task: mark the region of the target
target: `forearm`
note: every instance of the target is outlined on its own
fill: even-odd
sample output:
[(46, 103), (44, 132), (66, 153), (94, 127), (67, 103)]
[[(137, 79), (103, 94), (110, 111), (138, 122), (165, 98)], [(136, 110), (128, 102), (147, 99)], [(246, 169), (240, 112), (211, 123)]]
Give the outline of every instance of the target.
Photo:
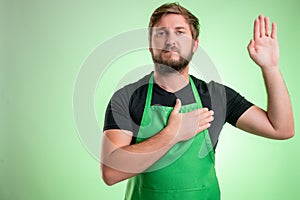
[(269, 68), (262, 71), (265, 82), (267, 92), (268, 96), (268, 101), (267, 116), (275, 131), (282, 135), (293, 135), (294, 131), (294, 124), (291, 104), (288, 92), (285, 84), (279, 69), (277, 65), (276, 67)]
[(213, 111), (211, 111), (206, 108), (197, 109), (186, 113), (179, 113), (181, 105), (181, 101), (177, 98), (174, 108), (169, 117), (167, 126), (159, 132), (155, 134), (151, 137), (137, 144), (129, 145), (131, 138), (128, 134), (120, 133), (120, 129), (115, 133), (112, 131), (104, 135), (101, 154), (102, 175), (105, 182), (110, 185), (129, 178), (143, 172), (155, 163), (173, 147), (176, 143), (189, 140), (209, 127), (210, 123), (213, 119)]
[(104, 181), (109, 185), (125, 180), (138, 174), (146, 170), (163, 156), (176, 142), (174, 139), (174, 134), (173, 130), (168, 127), (166, 127), (158, 133), (142, 142), (136, 144), (123, 146), (124, 147), (115, 148), (112, 150), (106, 150), (106, 153), (102, 154), (102, 173)]

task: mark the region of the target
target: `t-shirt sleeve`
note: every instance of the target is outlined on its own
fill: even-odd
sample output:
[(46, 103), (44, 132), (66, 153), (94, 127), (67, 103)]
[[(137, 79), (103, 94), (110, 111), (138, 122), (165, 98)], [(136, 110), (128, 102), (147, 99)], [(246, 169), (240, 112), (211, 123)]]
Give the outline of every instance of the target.
[(114, 94), (109, 102), (106, 110), (104, 123), (103, 130), (103, 131), (111, 129), (120, 129), (125, 130), (132, 131), (132, 123), (129, 110), (129, 98), (125, 89), (123, 88), (118, 91)]
[(226, 122), (230, 123), (231, 125), (236, 126), (236, 123), (240, 116), (248, 109), (254, 104), (250, 102), (237, 92), (234, 90), (226, 86), (225, 85), (226, 97), (227, 101), (226, 118)]

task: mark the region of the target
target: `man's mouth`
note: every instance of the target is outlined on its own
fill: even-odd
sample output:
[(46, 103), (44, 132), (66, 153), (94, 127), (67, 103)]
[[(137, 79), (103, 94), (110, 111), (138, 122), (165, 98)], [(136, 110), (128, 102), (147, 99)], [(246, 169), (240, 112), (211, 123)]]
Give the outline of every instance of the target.
[(163, 49), (163, 52), (166, 53), (179, 53), (179, 50), (175, 47), (171, 47)]
[(174, 54), (173, 53), (179, 54), (179, 51), (175, 49), (166, 49), (168, 50), (163, 50), (163, 53), (169, 54), (170, 53)]
[(163, 50), (163, 52), (167, 54), (172, 53), (177, 53), (178, 55), (178, 52), (177, 51), (167, 50)]

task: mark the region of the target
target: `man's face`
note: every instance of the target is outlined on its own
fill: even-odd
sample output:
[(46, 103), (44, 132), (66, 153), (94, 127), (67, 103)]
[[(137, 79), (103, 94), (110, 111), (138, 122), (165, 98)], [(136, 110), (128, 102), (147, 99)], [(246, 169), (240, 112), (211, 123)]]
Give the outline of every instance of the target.
[(153, 27), (151, 39), (150, 49), (152, 56), (154, 62), (157, 70), (161, 72), (169, 72), (181, 71), (187, 66), (198, 46), (198, 40), (193, 40), (192, 35), (189, 24), (187, 23), (185, 19), (182, 15), (174, 14), (167, 14), (161, 18), (159, 22)]

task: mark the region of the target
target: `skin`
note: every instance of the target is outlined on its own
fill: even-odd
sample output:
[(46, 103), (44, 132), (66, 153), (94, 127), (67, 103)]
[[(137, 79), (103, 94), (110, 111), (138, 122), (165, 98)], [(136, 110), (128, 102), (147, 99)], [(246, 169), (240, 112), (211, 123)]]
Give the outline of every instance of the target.
[[(173, 18), (166, 16), (170, 22), (166, 24), (164, 20), (162, 20), (157, 23), (155, 28), (153, 28), (151, 40), (152, 41), (151, 46), (149, 49), (152, 55), (155, 65), (158, 63), (166, 65), (168, 69), (169, 73), (160, 74), (165, 76), (171, 73), (169, 72), (176, 73), (177, 71), (181, 72), (183, 68), (186, 69), (188, 64), (191, 59), (193, 54), (198, 46), (198, 41), (193, 41), (191, 38), (191, 34), (189, 24), (179, 23), (185, 19), (181, 16), (175, 14)], [(156, 66), (155, 70), (159, 73), (162, 73)]]
[(268, 107), (266, 111), (256, 106), (253, 106), (244, 113), (237, 121), (237, 127), (250, 133), (269, 138), (276, 139), (287, 139), (294, 136), (294, 121), (291, 104), (288, 92), (278, 66), (279, 54), (279, 48), (277, 38), (277, 27), (275, 23), (272, 23), (272, 31), (270, 28), (270, 23), (269, 18), (261, 15), (254, 21), (254, 35), (247, 48), (251, 58), (261, 69), (264, 79), (268, 96)]
[[(149, 49), (151, 53), (155, 56), (160, 56), (164, 60), (179, 61), (181, 56), (184, 59), (186, 59), (190, 53), (194, 53), (197, 50), (199, 41), (197, 37), (196, 41), (192, 39), (192, 35), (190, 27), (183, 16), (174, 14), (168, 14), (161, 19), (155, 26), (152, 36), (152, 42)], [(175, 92), (186, 86), (189, 82), (188, 74), (189, 66), (188, 64), (184, 69), (178, 72), (174, 70), (173, 73), (163, 75), (156, 71), (154, 71), (154, 78), (156, 82), (164, 89), (170, 92)], [(176, 47), (177, 51), (172, 51), (172, 48), (168, 51), (163, 50), (168, 46), (172, 46)]]
[[(181, 141), (185, 141), (193, 137), (203, 130), (208, 128), (213, 120), (213, 111), (206, 108), (197, 109), (188, 113), (179, 113), (181, 102), (177, 99), (175, 106), (168, 120), (167, 126), (153, 136), (142, 142), (131, 145), (132, 132), (118, 129), (107, 130), (104, 132), (101, 156), (101, 166), (102, 178), (107, 185), (112, 185), (123, 180), (130, 178), (144, 171), (152, 165), (168, 151), (172, 146)], [(276, 29), (276, 24), (272, 23), (272, 31), (269, 27), (269, 19), (261, 15), (255, 20), (254, 27), (254, 36), (251, 40), (248, 46), (248, 51), (251, 58), (260, 68), (264, 78), (268, 96), (268, 107), (266, 111), (254, 105), (241, 115), (237, 122), (237, 127), (250, 133), (269, 138), (278, 139), (286, 139), (294, 136), (294, 124), (291, 105), (288, 93), (278, 67), (279, 51)], [(182, 57), (186, 56), (191, 52), (197, 51), (199, 40), (192, 40), (191, 30), (185, 19), (181, 15), (171, 14), (167, 14), (154, 26), (160, 29), (169, 31), (165, 35), (158, 37), (153, 33), (150, 48), (151, 53), (155, 55), (160, 55), (162, 59), (177, 61)], [(155, 71), (154, 76), (155, 82), (164, 89), (170, 92), (178, 91), (189, 83), (188, 74), (189, 65), (181, 71), (172, 73), (166, 75), (162, 75)], [(163, 51), (164, 47), (169, 44), (177, 47), (177, 51)]]

